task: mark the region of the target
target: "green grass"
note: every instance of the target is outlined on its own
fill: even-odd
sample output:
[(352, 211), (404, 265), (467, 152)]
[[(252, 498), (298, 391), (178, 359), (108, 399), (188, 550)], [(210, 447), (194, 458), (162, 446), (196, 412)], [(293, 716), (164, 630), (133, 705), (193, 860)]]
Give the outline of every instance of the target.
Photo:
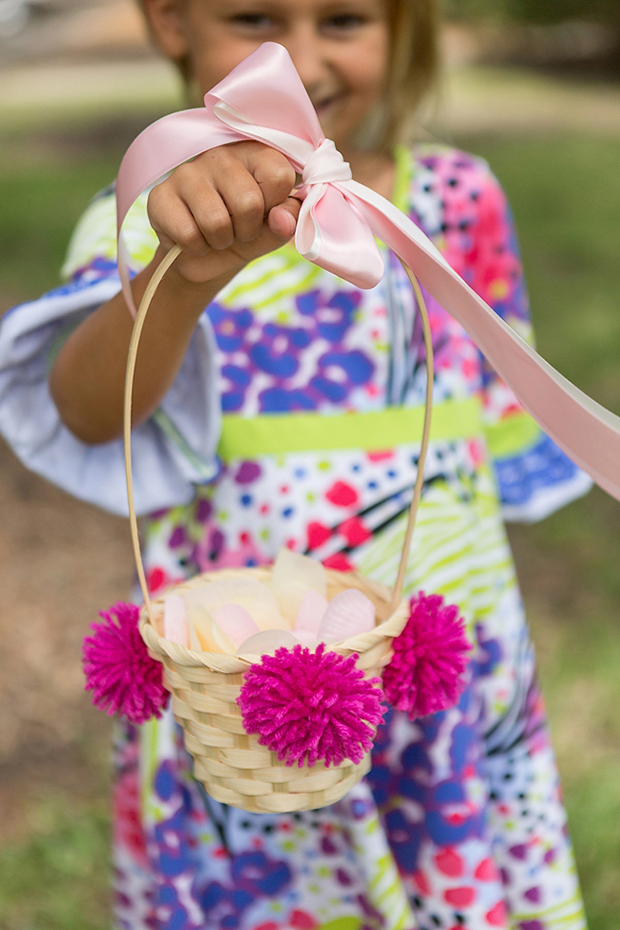
[[(612, 930), (620, 910), (620, 693), (620, 506), (597, 490), (537, 526), (514, 529), (511, 534), (534, 634), (559, 758), (591, 930)], [(534, 309), (539, 349), (556, 367), (607, 406), (620, 413), (620, 259), (620, 140), (548, 135), (516, 138), (474, 137), (459, 139), (459, 144), (488, 158), (507, 190), (515, 212)], [(7, 930), (97, 930), (107, 925), (107, 830), (104, 800), (68, 809), (66, 801), (47, 802), (33, 812), (33, 826), (28, 839), (6, 847), (0, 855), (0, 925)], [(54, 285), (72, 225), (91, 195), (114, 176), (123, 147), (83, 145), (47, 156), (44, 147), (34, 150), (23, 139), (23, 155), (10, 166), (0, 152), (0, 300), (29, 298)]]
[(81, 212), (95, 192), (113, 179), (118, 168), (118, 160), (113, 155), (91, 161), (71, 160), (67, 163), (38, 164), (34, 167), (18, 167), (0, 170), (0, 186), (2, 190), (2, 210), (0, 214), (0, 278), (3, 302), (33, 298), (59, 283), (58, 274), (72, 229)]
[(0, 926), (5, 930), (105, 930), (109, 925), (109, 849), (107, 803), (102, 801), (76, 807), (71, 798), (56, 795), (36, 803), (28, 813), (29, 837), (18, 844), (7, 844), (0, 852)]

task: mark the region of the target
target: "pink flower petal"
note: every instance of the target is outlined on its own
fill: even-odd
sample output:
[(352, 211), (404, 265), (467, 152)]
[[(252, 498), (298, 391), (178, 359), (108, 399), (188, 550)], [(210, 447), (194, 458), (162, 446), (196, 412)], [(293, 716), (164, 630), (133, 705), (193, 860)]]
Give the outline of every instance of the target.
[(172, 642), (188, 647), (189, 643), (189, 635), (185, 603), (184, 599), (179, 595), (172, 594), (167, 596), (164, 601), (164, 637)]
[(232, 603), (229, 603), (213, 609), (212, 616), (235, 645), (238, 646), (251, 636), (259, 632), (259, 628), (252, 618), (250, 614), (243, 606)]
[(269, 630), (259, 632), (251, 636), (242, 643), (237, 650), (237, 655), (249, 655), (254, 656), (273, 655), (279, 647), (291, 648), (299, 643), (294, 635), (285, 630)]
[(353, 636), (369, 631), (375, 627), (375, 608), (372, 602), (360, 591), (354, 588), (350, 588), (336, 595), (329, 604), (319, 628), (318, 639), (327, 643), (338, 642)]
[(301, 603), (294, 628), (295, 635), (301, 631), (312, 633), (316, 640), (318, 631), (323, 618), (329, 605), (327, 598), (317, 591), (313, 590), (308, 590), (305, 594)]

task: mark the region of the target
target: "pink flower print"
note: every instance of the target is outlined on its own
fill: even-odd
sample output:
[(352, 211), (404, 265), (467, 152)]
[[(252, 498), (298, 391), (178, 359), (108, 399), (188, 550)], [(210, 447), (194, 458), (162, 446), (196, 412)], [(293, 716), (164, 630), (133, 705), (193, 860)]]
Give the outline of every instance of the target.
[(358, 516), (353, 516), (339, 525), (338, 530), (341, 535), (345, 538), (348, 546), (357, 547), (372, 537), (372, 533), (364, 524), (363, 520)]
[(499, 877), (498, 869), (494, 860), (489, 857), (487, 857), (480, 862), (476, 868), (474, 875), (478, 881), (496, 881)]
[(296, 930), (316, 930), (319, 926), (316, 920), (308, 913), (299, 909), (295, 909), (290, 916), (290, 926)]
[(237, 547), (224, 548), (219, 556), (211, 563), (211, 567), (216, 569), (234, 567), (258, 566), (259, 565), (267, 564), (269, 561), (255, 543), (249, 533), (245, 532), (239, 535), (239, 543)]
[(145, 840), (142, 828), (141, 819), (138, 775), (136, 769), (130, 769), (119, 778), (115, 785), (112, 802), (114, 811), (113, 824), (115, 844), (129, 851), (135, 862), (142, 867), (146, 867), (148, 863)]
[(448, 889), (444, 892), (444, 899), (455, 908), (459, 909), (468, 907), (472, 905), (476, 897), (476, 893), (473, 887), (467, 886), (462, 886), (454, 888)]
[(439, 872), (449, 877), (459, 877), (463, 874), (464, 868), (463, 858), (452, 848), (447, 848), (436, 854), (434, 858), (435, 864)]
[(147, 586), (150, 594), (154, 596), (173, 583), (173, 579), (163, 567), (153, 566), (146, 575)]
[(307, 543), (307, 547), (310, 551), (319, 547), (330, 538), (332, 532), (330, 528), (324, 524), (318, 521), (313, 521), (308, 524), (306, 529)]
[(507, 922), (508, 918), (507, 909), (504, 901), (499, 901), (496, 905), (487, 912), (485, 916), (487, 924), (494, 927), (508, 928), (508, 923)]
[(350, 507), (355, 505), (358, 500), (358, 493), (352, 485), (342, 481), (337, 481), (325, 492), (325, 497), (334, 505), (340, 507)]
[(326, 568), (331, 568), (335, 570), (344, 572), (355, 571), (356, 567), (347, 557), (344, 553), (336, 553), (321, 561)]

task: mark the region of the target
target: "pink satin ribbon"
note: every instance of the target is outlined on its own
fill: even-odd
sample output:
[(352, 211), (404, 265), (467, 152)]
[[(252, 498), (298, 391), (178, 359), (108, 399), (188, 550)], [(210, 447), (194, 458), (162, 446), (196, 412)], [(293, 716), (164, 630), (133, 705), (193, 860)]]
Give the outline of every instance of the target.
[(303, 199), (294, 242), (301, 255), (359, 287), (368, 288), (377, 284), (383, 274), (383, 263), (375, 241), (376, 235), (408, 265), (427, 291), (461, 324), (528, 411), (555, 442), (608, 493), (620, 500), (620, 418), (592, 400), (556, 371), (521, 338), (451, 269), (442, 255), (418, 227), (387, 200), (352, 179), (349, 167), (330, 141), (325, 139), (314, 109), (286, 50), (275, 43), (264, 43), (205, 96), (205, 108), (183, 111), (166, 116), (144, 130), (130, 146), (121, 165), (117, 181), (117, 212), (119, 243), (119, 268), (125, 300), (135, 314), (121, 229), (128, 210), (140, 194), (174, 168), (208, 149), (224, 144), (249, 139), (261, 141), (282, 152), (303, 178), (299, 196)]

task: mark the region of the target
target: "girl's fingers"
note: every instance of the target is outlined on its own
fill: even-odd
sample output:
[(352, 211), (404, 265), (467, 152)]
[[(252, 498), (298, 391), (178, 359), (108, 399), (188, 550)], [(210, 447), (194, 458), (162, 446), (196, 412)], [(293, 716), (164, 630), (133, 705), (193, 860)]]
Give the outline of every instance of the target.
[[(225, 146), (212, 156), (218, 159), (219, 172), (213, 178), (214, 185), (225, 203), (232, 220), (235, 237), (239, 242), (246, 243), (258, 238), (262, 233), (265, 221), (271, 209), (285, 201), (295, 184), (295, 172), (286, 158), (280, 153), (261, 143), (249, 141)], [(284, 222), (280, 238), (289, 238), (292, 233), (289, 220)]]
[(147, 210), (151, 224), (158, 236), (163, 247), (169, 249), (174, 244), (178, 244), (188, 254), (198, 256), (204, 255), (209, 249), (209, 245), (189, 206), (177, 193), (164, 183), (154, 187), (148, 197)]
[[(149, 218), (164, 248), (168, 249), (176, 242), (188, 256), (203, 257), (211, 250), (222, 251), (233, 247), (236, 241), (241, 246), (256, 242), (250, 253), (261, 254), (279, 246), (270, 237), (280, 241), (288, 239), (294, 234), (300, 205), (298, 200), (289, 196), (295, 182), (295, 173), (285, 156), (260, 143), (250, 142), (230, 145), (204, 153), (192, 162), (179, 167), (170, 178), (154, 188), (149, 195), (148, 206)], [(234, 249), (239, 255), (246, 254), (247, 248)]]
[(301, 205), (300, 201), (293, 197), (288, 197), (284, 203), (274, 206), (270, 211), (268, 217), (268, 225), (271, 232), (280, 239), (288, 240), (294, 235)]
[(228, 211), (235, 238), (241, 242), (249, 242), (257, 238), (261, 233), (265, 219), (266, 209), (263, 193), (257, 182), (241, 164), (234, 164), (218, 187), (218, 192)]
[(289, 196), (296, 182), (296, 172), (286, 157), (281, 153), (261, 143), (253, 143), (244, 153), (245, 164), (256, 180), (261, 189), (265, 206), (265, 216), (274, 207), (283, 203)]
[(215, 191), (201, 191), (199, 195), (189, 199), (194, 220), (207, 246), (216, 250), (224, 250), (231, 247), (235, 239), (235, 231), (230, 213), (221, 196)]

